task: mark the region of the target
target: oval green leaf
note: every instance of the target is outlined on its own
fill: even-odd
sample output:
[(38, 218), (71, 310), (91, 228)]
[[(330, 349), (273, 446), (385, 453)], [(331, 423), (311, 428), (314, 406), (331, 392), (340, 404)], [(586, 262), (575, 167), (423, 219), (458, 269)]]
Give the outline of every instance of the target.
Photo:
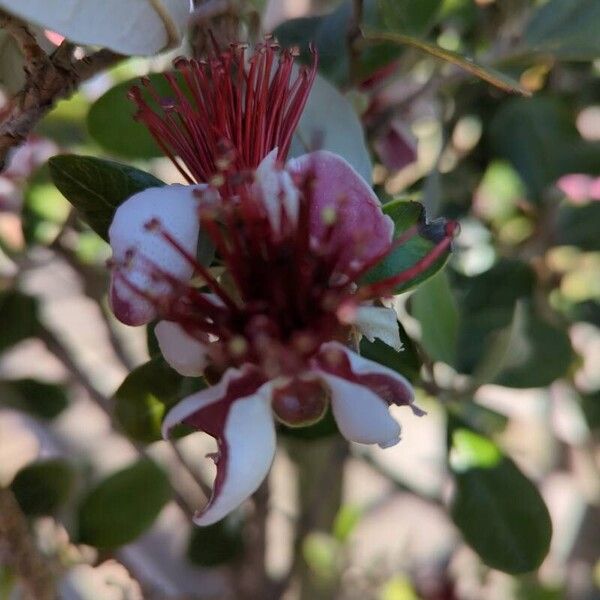
[(210, 526), (192, 529), (187, 554), (192, 563), (207, 567), (212, 567), (229, 562), (241, 555), (243, 548), (243, 529), (244, 523), (238, 511), (229, 515), (224, 519)]
[(518, 574), (532, 571), (540, 565), (548, 552), (552, 533), (552, 527), (548, 510), (536, 487), (517, 467), (512, 460), (504, 456), (494, 443), (470, 430), (459, 428), (452, 433), (451, 465), (455, 475), (456, 491), (451, 506), (451, 516), (465, 539), (487, 565), (510, 574)]
[[(163, 156), (163, 152), (156, 143), (144, 125), (134, 119), (137, 107), (127, 96), (132, 86), (140, 86), (141, 78), (137, 77), (118, 84), (103, 94), (90, 108), (87, 118), (87, 125), (90, 135), (102, 148), (120, 157), (132, 159), (145, 159)], [(166, 97), (173, 97), (173, 92), (164, 76), (159, 73), (149, 75), (150, 81), (160, 95)]]
[(115, 417), (125, 432), (131, 439), (144, 443), (150, 443), (161, 439), (161, 423), (167, 409), (175, 403), (178, 398), (184, 378), (172, 369), (164, 360), (161, 355), (157, 355), (147, 362), (134, 369), (125, 379), (115, 393)]
[[(365, 275), (364, 279), (365, 283), (372, 283), (396, 275), (413, 266), (420, 260), (429, 254), (436, 244), (444, 235), (445, 221), (441, 218), (427, 223), (424, 206), (420, 203), (401, 200), (396, 200), (383, 205), (383, 212), (390, 216), (394, 222), (394, 238), (398, 238), (407, 230), (415, 224), (418, 228), (418, 233), (406, 242), (395, 249)], [(432, 276), (442, 268), (451, 252), (447, 251), (427, 269), (415, 278), (396, 287), (393, 293), (398, 294), (408, 290), (418, 285)]]
[(171, 496), (170, 484), (164, 472), (155, 463), (148, 459), (141, 459), (131, 466), (115, 473), (102, 481), (89, 492), (80, 505), (78, 513), (79, 533), (79, 542), (107, 549), (118, 547), (134, 540), (150, 527)]
[(75, 473), (67, 461), (60, 459), (49, 459), (30, 464), (18, 472), (11, 484), (11, 489), (24, 513), (29, 516), (50, 515), (55, 513), (68, 499), (73, 489), (75, 478)]
[(55, 186), (78, 211), (85, 222), (105, 240), (108, 240), (108, 230), (117, 207), (135, 193), (151, 187), (159, 187), (165, 185), (162, 181), (150, 174), (135, 168), (112, 161), (89, 156), (69, 155), (58, 155), (49, 160), (50, 174)]

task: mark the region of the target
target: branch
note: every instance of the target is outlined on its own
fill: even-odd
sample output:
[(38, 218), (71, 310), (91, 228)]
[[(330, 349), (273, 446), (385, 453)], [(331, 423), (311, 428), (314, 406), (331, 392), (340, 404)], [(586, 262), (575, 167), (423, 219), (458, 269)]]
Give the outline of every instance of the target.
[(349, 61), (349, 79), (351, 82), (356, 80), (359, 75), (360, 66), (361, 50), (356, 41), (362, 37), (361, 26), (363, 15), (363, 0), (352, 0), (352, 13), (348, 24), (348, 28), (346, 34), (346, 43), (348, 51)]
[[(70, 374), (75, 382), (84, 388), (90, 398), (108, 417), (114, 430), (122, 434), (126, 440), (130, 443), (140, 457), (146, 458), (150, 458), (146, 450), (142, 445), (137, 443), (130, 439), (123, 433), (121, 428), (114, 418), (110, 399), (106, 397), (97, 389), (88, 376), (77, 364), (71, 356), (68, 350), (56, 336), (47, 328), (41, 326), (38, 336), (44, 343), (48, 349), (63, 365)], [(187, 517), (191, 520), (193, 514), (193, 510), (171, 483), (173, 499)]]
[(7, 556), (8, 562), (15, 572), (24, 590), (24, 599), (29, 600), (54, 600), (56, 596), (53, 573), (48, 561), (43, 557), (35, 545), (29, 531), (27, 520), (11, 490), (0, 488), (0, 550), (4, 550)]
[(36, 125), (51, 109), (58, 100), (70, 96), (81, 82), (104, 70), (124, 57), (107, 49), (103, 49), (74, 62), (72, 55), (74, 46), (68, 42), (64, 42), (51, 56), (47, 55), (40, 47), (24, 21), (0, 11), (0, 27), (6, 30), (15, 40), (24, 56), (26, 80), (24, 87), (14, 96), (0, 113), (0, 171), (4, 168), (7, 155), (11, 148), (23, 142)]
[(231, 10), (232, 6), (230, 0), (208, 0), (194, 8), (189, 17), (188, 21), (189, 25), (197, 25), (211, 20), (216, 17), (224, 14)]

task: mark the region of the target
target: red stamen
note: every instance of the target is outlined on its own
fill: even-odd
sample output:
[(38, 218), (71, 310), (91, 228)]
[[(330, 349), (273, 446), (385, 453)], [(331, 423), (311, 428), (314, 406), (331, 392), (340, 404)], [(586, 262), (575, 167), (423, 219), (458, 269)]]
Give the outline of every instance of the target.
[(278, 147), (278, 158), (282, 161), (286, 158), (292, 138), (316, 75), (317, 55), (312, 47), (313, 61), (309, 68), (302, 67), (291, 86), (293, 55), (288, 50), (282, 53), (278, 62), (274, 62), (279, 47), (268, 39), (259, 46), (250, 60), (247, 72), (244, 63), (245, 52), (243, 46), (233, 46), (227, 52), (219, 52), (214, 39), (215, 53), (206, 61), (175, 59), (174, 66), (182, 80), (168, 72), (165, 77), (173, 91), (175, 100), (165, 102), (147, 78), (142, 82), (152, 106), (137, 87), (131, 89), (129, 97), (139, 107), (135, 118), (144, 123), (158, 144), (188, 182), (209, 182), (219, 171), (217, 164), (224, 143), (235, 150), (233, 169), (238, 171), (254, 169), (271, 150)]
[(232, 298), (224, 289), (205, 266), (203, 265), (182, 246), (169, 232), (162, 228), (161, 224), (158, 221), (154, 220), (147, 224), (148, 228), (154, 230), (166, 240), (193, 268), (195, 273), (200, 275), (204, 279), (211, 289), (232, 311), (237, 312), (238, 308)]

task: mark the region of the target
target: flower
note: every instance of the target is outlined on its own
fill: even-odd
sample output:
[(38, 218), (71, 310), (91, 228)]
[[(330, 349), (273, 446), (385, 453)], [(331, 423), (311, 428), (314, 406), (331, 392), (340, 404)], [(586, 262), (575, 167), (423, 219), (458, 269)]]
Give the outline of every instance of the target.
[[(351, 441), (388, 447), (398, 442), (401, 428), (388, 412), (389, 404), (409, 405), (417, 415), (423, 413), (413, 405), (413, 389), (401, 375), (359, 355), (348, 347), (357, 332), (401, 348), (394, 310), (373, 305), (373, 301), (426, 269), (448, 249), (455, 229), (448, 225), (433, 251), (408, 270), (382, 281), (362, 285), (362, 276), (394, 247), (391, 219), (384, 215), (373, 191), (345, 160), (327, 151), (317, 151), (279, 166), (273, 150), (256, 169), (236, 184), (229, 180), (218, 189), (212, 186), (173, 186), (150, 189), (133, 196), (118, 209), (110, 231), (113, 248), (121, 243), (120, 233), (126, 230), (132, 247), (128, 263), (115, 266), (113, 277), (130, 293), (126, 321), (132, 313), (162, 317), (155, 330), (163, 356), (175, 370), (186, 376), (208, 375), (219, 382), (183, 400), (168, 413), (162, 426), (165, 437), (181, 421), (213, 436), (218, 441), (217, 472), (213, 495), (207, 507), (194, 518), (197, 524), (208, 525), (222, 518), (256, 490), (268, 471), (275, 451), (275, 419), (293, 427), (318, 422), (329, 406), (342, 434)], [(211, 238), (226, 269), (221, 280), (194, 258), (198, 232)], [(206, 289), (194, 284), (197, 277)]]
[[(218, 467), (212, 495), (206, 507), (194, 516), (198, 525), (214, 524), (254, 492), (267, 474), (275, 452), (277, 420), (289, 426), (304, 426), (318, 421), (330, 407), (340, 431), (350, 441), (387, 447), (400, 441), (400, 426), (389, 413), (390, 404), (410, 406), (418, 416), (424, 413), (412, 403), (415, 400), (411, 385), (398, 373), (361, 356), (350, 348), (360, 335), (379, 338), (399, 351), (401, 348), (395, 312), (373, 303), (435, 263), (448, 250), (456, 228), (452, 223), (443, 228), (432, 251), (411, 268), (379, 281), (364, 284), (362, 276), (398, 245), (419, 233), (415, 226), (393, 241), (393, 224), (369, 186), (344, 159), (325, 150), (310, 153), (283, 164), (297, 115), (294, 109), (289, 120), (275, 111), (279, 124), (286, 123), (289, 130), (279, 135), (264, 133), (285, 130), (273, 128), (266, 115), (239, 114), (239, 108), (254, 94), (252, 86), (242, 85), (236, 92), (221, 80), (220, 66), (198, 100), (217, 109), (209, 92), (232, 101), (231, 114), (222, 120), (232, 127), (219, 126), (212, 133), (194, 130), (197, 117), (178, 95), (177, 124), (174, 121), (168, 142), (173, 161), (176, 153), (187, 169), (191, 185), (147, 189), (131, 197), (117, 209), (109, 233), (113, 250), (111, 304), (118, 319), (137, 326), (159, 317), (155, 331), (164, 358), (176, 370), (187, 377), (204, 375), (216, 384), (184, 399), (164, 417), (163, 434), (167, 438), (175, 425), (185, 423), (214, 437), (219, 451), (213, 457)], [(301, 105), (305, 94), (297, 91), (309, 81), (306, 69), (297, 81), (279, 88), (278, 81), (289, 79), (291, 54), (284, 54), (277, 71), (267, 78), (273, 45), (263, 45), (255, 78), (274, 93), (289, 97), (277, 102)], [(210, 238), (223, 268), (219, 277), (196, 258), (198, 239)], [(259, 152), (245, 145), (243, 132), (249, 124), (258, 132)], [(143, 107), (143, 117), (159, 138), (163, 125)], [(265, 105), (280, 106), (267, 90), (255, 110), (265, 111)], [(244, 81), (251, 75), (238, 73), (232, 81)], [(210, 68), (186, 62), (186, 68)], [(231, 57), (239, 56), (240, 48), (234, 46)], [(203, 143), (208, 150), (194, 154)], [(194, 153), (186, 152), (194, 139)]]

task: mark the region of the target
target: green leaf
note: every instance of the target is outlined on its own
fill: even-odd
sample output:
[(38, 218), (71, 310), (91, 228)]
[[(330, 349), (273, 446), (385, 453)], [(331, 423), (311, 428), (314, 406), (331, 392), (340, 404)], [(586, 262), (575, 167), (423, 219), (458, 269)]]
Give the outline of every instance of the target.
[(69, 463), (61, 459), (50, 459), (33, 463), (20, 470), (15, 477), (10, 487), (24, 513), (30, 516), (48, 515), (53, 514), (67, 501), (73, 489), (75, 478), (75, 474)]
[(399, 333), (403, 346), (403, 350), (399, 352), (389, 346), (377, 338), (372, 342), (365, 337), (360, 340), (360, 354), (365, 357), (398, 372), (413, 382), (418, 379), (421, 366), (421, 362), (418, 356), (416, 348), (413, 342), (404, 329), (400, 322), (398, 322)]
[(515, 303), (521, 298), (532, 295), (535, 279), (534, 273), (530, 267), (522, 261), (514, 259), (501, 259), (487, 271), (474, 277), (462, 278), (457, 281), (457, 286), (461, 311), (466, 314), (473, 314), (488, 310), (492, 307), (504, 310), (510, 315), (514, 310)]
[[(319, 71), (338, 84), (346, 84), (350, 78), (364, 79), (397, 58), (403, 49), (396, 44), (385, 43), (362, 50), (357, 73), (349, 73), (348, 49), (345, 35), (339, 34), (348, 30), (353, 11), (352, 0), (345, 0), (333, 12), (321, 16), (300, 18), (287, 21), (277, 27), (274, 33), (282, 45), (287, 47), (296, 46), (301, 50), (300, 60), (310, 62), (309, 44), (314, 44), (319, 52)], [(405, 33), (422, 36), (426, 34), (434, 23), (441, 0), (424, 0), (417, 2), (410, 0), (364, 0), (363, 5), (363, 24), (378, 30), (400, 30)]]
[(165, 184), (150, 174), (132, 167), (115, 162), (90, 156), (68, 155), (58, 155), (49, 160), (50, 173), (55, 186), (79, 212), (86, 223), (105, 240), (108, 240), (108, 230), (117, 207), (135, 193), (151, 187), (159, 187)]
[(160, 355), (156, 355), (149, 361), (133, 370), (125, 379), (115, 393), (115, 417), (123, 429), (131, 439), (145, 443), (150, 443), (162, 439), (161, 432), (161, 424), (166, 411), (185, 395), (188, 395), (205, 387), (204, 380), (200, 378), (185, 378), (172, 369)]
[(274, 34), (284, 47), (297, 47), (301, 50), (300, 60), (305, 63), (310, 63), (309, 43), (313, 43), (319, 52), (319, 71), (338, 84), (348, 80), (348, 61), (345, 37), (338, 32), (345, 31), (351, 12), (350, 3), (346, 0), (337, 9), (328, 15), (312, 17), (304, 17), (290, 20), (283, 23), (276, 28)]
[(600, 4), (595, 0), (550, 0), (538, 9), (533, 15), (526, 29), (522, 46), (523, 51), (546, 54), (557, 57), (563, 60), (593, 60), (600, 56), (600, 38), (598, 34), (598, 24), (600, 20)]
[(600, 390), (594, 393), (582, 395), (581, 400), (581, 404), (583, 412), (589, 427), (593, 430), (600, 430)]
[(302, 548), (302, 552), (304, 559), (319, 583), (324, 584), (332, 584), (336, 577), (340, 567), (341, 552), (342, 548), (340, 542), (330, 535), (319, 531), (314, 531), (307, 534), (303, 541)]
[[(118, 84), (106, 92), (91, 106), (87, 118), (87, 124), (90, 134), (104, 149), (121, 157), (130, 159), (151, 158), (159, 157), (164, 155), (144, 125), (134, 119), (137, 107), (127, 96), (131, 86), (141, 86), (141, 78), (137, 77)], [(160, 96), (173, 97), (173, 92), (164, 76), (159, 73), (149, 75), (150, 80)]]
[(600, 203), (596, 202), (583, 206), (572, 206), (566, 205), (560, 207), (556, 228), (557, 239), (555, 244), (559, 245), (573, 245), (585, 251), (600, 251), (600, 237), (598, 233), (600, 230)]
[(50, 244), (55, 238), (70, 213), (70, 205), (52, 183), (47, 165), (43, 167), (37, 170), (33, 176), (29, 178), (24, 193), (24, 202), (22, 212), (22, 221), (23, 231), (27, 244), (37, 243)]
[(379, 20), (385, 27), (388, 31), (410, 33), (414, 35), (421, 35), (429, 30), (435, 21), (443, 2), (439, 0), (377, 0), (377, 7), (379, 15)]
[(321, 76), (317, 76), (295, 133), (290, 150), (290, 156), (298, 156), (317, 149), (329, 150), (345, 158), (364, 179), (370, 183), (372, 179), (372, 166), (362, 126), (354, 108), (346, 98), (331, 84)]
[(571, 365), (573, 358), (573, 353), (569, 337), (566, 331), (538, 318), (530, 308), (521, 312), (522, 317), (516, 321), (504, 367), (494, 382), (508, 387), (521, 388), (545, 387), (566, 373)]
[(462, 373), (472, 374), (477, 380), (489, 379), (497, 374), (500, 361), (510, 354), (510, 345), (515, 339), (513, 323), (517, 301), (531, 297), (535, 278), (532, 269), (523, 262), (516, 260), (502, 259), (486, 272), (473, 277), (455, 277), (454, 286), (457, 296), (461, 316), (456, 367)]
[(141, 459), (132, 465), (111, 475), (102, 481), (88, 493), (80, 505), (78, 514), (79, 528), (79, 542), (105, 549), (115, 548), (132, 541), (150, 527), (171, 496), (170, 484), (164, 472), (155, 463), (148, 459)]
[[(415, 224), (418, 228), (418, 234), (392, 251), (378, 264), (367, 273), (364, 278), (364, 282), (371, 283), (396, 275), (413, 266), (428, 254), (442, 238), (444, 234), (445, 221), (441, 218), (427, 223), (424, 206), (418, 202), (408, 202), (401, 199), (386, 203), (383, 207), (383, 212), (391, 217), (395, 224), (394, 238), (398, 238), (403, 233)], [(432, 276), (443, 267), (450, 253), (449, 250), (417, 277), (396, 287), (393, 293), (397, 294), (408, 290), (418, 285)]]
[(451, 432), (452, 446), (450, 463), (455, 476), (456, 490), (451, 506), (451, 516), (466, 540), (488, 566), (516, 575), (534, 570), (540, 565), (548, 552), (552, 531), (549, 513), (536, 487), (522, 474), (513, 461), (503, 455), (499, 448), (488, 439), (468, 429), (456, 428)]
[(67, 407), (69, 402), (65, 388), (61, 385), (26, 378), (24, 379), (2, 382), (0, 389), (2, 397), (2, 402), (6, 405), (22, 410), (42, 419), (53, 419)]
[(357, 505), (347, 504), (343, 504), (339, 509), (335, 517), (333, 525), (333, 535), (339, 542), (343, 543), (347, 542), (350, 536), (359, 523), (364, 513), (363, 509)]
[(212, 567), (229, 562), (241, 555), (243, 548), (243, 529), (244, 523), (240, 511), (229, 514), (225, 519), (206, 527), (195, 527), (192, 531), (190, 538), (187, 555), (192, 563), (207, 567)]
[(456, 364), (457, 345), (459, 321), (459, 312), (445, 273), (440, 272), (419, 287), (411, 298), (411, 312), (421, 325), (421, 342), (428, 355), (435, 361), (442, 361), (452, 366)]
[(578, 135), (568, 110), (557, 98), (545, 96), (538, 96), (530, 99), (515, 98), (503, 103), (490, 124), (490, 137), (493, 149), (497, 155), (508, 160), (515, 168), (528, 188), (533, 200), (540, 202), (544, 190), (565, 172), (566, 166), (563, 162), (567, 152), (564, 147), (577, 141)]
[(473, 75), (507, 92), (518, 93), (527, 96), (532, 94), (515, 79), (491, 67), (482, 65), (467, 57), (416, 37), (400, 33), (371, 30), (365, 30), (364, 35), (366, 43), (391, 42), (395, 44), (408, 46), (424, 52), (434, 57), (455, 65), (467, 71)]
[(2, 323), (2, 328), (0, 338), (0, 352), (5, 350), (10, 347), (27, 338), (35, 336), (39, 333), (40, 327), (40, 323), (38, 317), (38, 305), (37, 300), (24, 294), (17, 290), (10, 290), (8, 291), (0, 292), (0, 323)]

